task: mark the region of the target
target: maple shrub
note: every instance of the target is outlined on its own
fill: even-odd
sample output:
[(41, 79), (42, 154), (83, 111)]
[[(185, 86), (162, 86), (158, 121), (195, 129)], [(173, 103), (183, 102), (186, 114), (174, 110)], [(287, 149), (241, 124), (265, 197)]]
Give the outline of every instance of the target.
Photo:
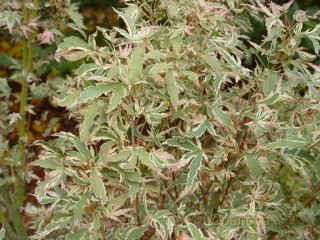
[[(315, 239), (319, 237), (320, 214), (319, 210), (320, 146), (320, 104), (320, 68), (317, 64), (320, 46), (319, 14), (309, 15), (301, 10), (288, 14), (292, 1), (282, 6), (273, 3), (256, 0), (226, 0), (216, 1), (194, 0), (158, 0), (128, 2), (126, 8), (115, 10), (124, 26), (105, 29), (97, 26), (96, 31), (85, 40), (75, 36), (66, 37), (58, 47), (55, 58), (82, 62), (63, 92), (54, 100), (59, 106), (68, 108), (72, 117), (78, 120), (79, 136), (64, 131), (56, 134), (51, 142), (37, 141), (44, 149), (32, 165), (43, 167), (46, 174), (45, 179), (39, 182), (35, 192), (39, 201), (51, 214), (40, 226), (35, 238), (56, 239), (244, 239)], [(262, 36), (254, 37), (256, 29), (252, 26), (262, 27)]]
[[(78, 10), (78, 5), (68, 0), (50, 1), (28, 0), (16, 0), (12, 1), (0, 0), (0, 239), (23, 240), (27, 238), (39, 224), (46, 213), (40, 208), (36, 208), (37, 202), (32, 195), (35, 183), (41, 175), (40, 171), (28, 167), (28, 163), (36, 158), (37, 152), (32, 144), (34, 140), (47, 138), (59, 129), (60, 121), (65, 120), (63, 116), (56, 117), (47, 110), (55, 108), (49, 104), (44, 104), (48, 98), (57, 95), (63, 85), (61, 81), (71, 83), (62, 77), (62, 72), (53, 56), (56, 48), (56, 43), (60, 43), (67, 30), (84, 34), (82, 21), (83, 17)], [(67, 65), (64, 71), (68, 69)]]

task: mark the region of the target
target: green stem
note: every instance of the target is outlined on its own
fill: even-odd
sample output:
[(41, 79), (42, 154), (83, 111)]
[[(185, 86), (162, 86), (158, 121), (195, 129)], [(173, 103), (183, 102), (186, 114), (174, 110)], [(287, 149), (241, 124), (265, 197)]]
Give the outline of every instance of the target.
[[(137, 225), (140, 226), (141, 226), (141, 215), (140, 210), (139, 197), (139, 193), (137, 193), (136, 196), (134, 206), (136, 214), (137, 221)], [(132, 118), (130, 126), (131, 130), (131, 143), (133, 148), (135, 148), (136, 144), (136, 140), (135, 133), (136, 129), (135, 122), (135, 118)], [(131, 97), (131, 103), (133, 103), (133, 97)], [(132, 96), (134, 93), (135, 89), (133, 86), (133, 91)]]
[[(15, 184), (15, 199), (11, 202), (5, 199), (5, 202), (10, 213), (18, 239), (26, 239), (27, 235), (26, 229), (25, 229), (21, 212), (20, 211), (20, 207), (23, 206), (25, 198), (25, 184), (26, 162), (25, 148), (26, 130), (26, 117), (27, 113), (26, 111), (28, 96), (28, 78), (33, 69), (33, 57), (34, 47), (33, 42), (35, 38), (35, 31), (28, 38), (23, 40), (23, 49), (22, 70), (23, 80), (22, 78), (21, 85), (20, 101), (19, 112), (20, 118), (18, 124), (18, 140), (17, 149), (16, 153), (14, 157), (14, 166), (16, 166), (16, 171), (17, 171)], [(24, 24), (27, 24), (29, 20), (36, 16), (36, 11), (31, 11), (26, 8), (27, 1), (24, 1), (23, 6), (23, 20)], [(34, 4), (38, 5), (38, 0), (34, 0)]]
[(0, 223), (3, 224), (3, 225), (5, 229), (6, 236), (10, 237), (8, 238), (11, 239), (15, 239), (17, 238), (13, 230), (4, 213), (1, 208), (0, 211)]
[(22, 216), (21, 216), (19, 208), (20, 206), (10, 201), (10, 199), (5, 195), (1, 195), (6, 207), (8, 211), (15, 229), (18, 236), (18, 239), (26, 239), (27, 235), (26, 231), (24, 227)]

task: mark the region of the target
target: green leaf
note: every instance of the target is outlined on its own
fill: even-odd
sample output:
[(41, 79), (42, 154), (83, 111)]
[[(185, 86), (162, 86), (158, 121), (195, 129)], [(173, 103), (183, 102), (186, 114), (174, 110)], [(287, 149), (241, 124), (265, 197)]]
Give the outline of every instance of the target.
[(115, 9), (113, 10), (122, 18), (125, 23), (127, 27), (127, 29), (129, 33), (129, 39), (134, 39), (134, 37), (136, 33), (136, 29), (134, 23), (131, 18), (124, 13), (119, 11)]
[(51, 169), (58, 169), (63, 170), (64, 168), (64, 164), (55, 159), (42, 159), (40, 160), (36, 160), (30, 163), (29, 165), (34, 166), (38, 166), (42, 168)]
[(103, 180), (102, 179), (100, 176), (100, 172), (96, 171), (98, 170), (93, 169), (90, 175), (90, 182), (91, 188), (96, 197), (97, 197), (103, 200), (104, 202), (106, 199), (106, 192)]
[(170, 101), (173, 107), (176, 109), (178, 108), (178, 104), (179, 96), (178, 98), (179, 93), (179, 89), (176, 82), (176, 79), (173, 74), (174, 73), (173, 70), (169, 70), (167, 74), (165, 79), (167, 91), (170, 98)]
[(86, 42), (79, 38), (74, 36), (69, 37), (65, 38), (63, 42), (59, 44), (55, 57), (59, 60), (62, 55), (66, 60), (73, 61), (77, 61), (87, 56), (94, 50), (92, 46), (91, 46)]
[(186, 134), (187, 137), (192, 138), (194, 137), (197, 138), (201, 137), (204, 133), (206, 131), (208, 131), (212, 136), (216, 135), (213, 125), (209, 122), (207, 121), (205, 121), (203, 122), (197, 126), (193, 128), (187, 133)]
[(245, 156), (246, 163), (252, 177), (256, 179), (263, 175), (263, 170), (258, 159), (257, 158), (252, 156), (251, 154), (247, 153)]
[(188, 229), (191, 235), (194, 240), (205, 240), (205, 236), (204, 238), (202, 231), (196, 227), (193, 223), (189, 223), (188, 224), (187, 223)]
[(278, 93), (270, 93), (266, 98), (259, 102), (259, 104), (271, 105), (277, 102), (280, 96), (280, 94)]
[(213, 70), (215, 71), (216, 75), (221, 76), (223, 72), (223, 70), (220, 63), (217, 58), (216, 58), (212, 56), (208, 53), (207, 53), (203, 56), (202, 60), (209, 65), (212, 69)]
[(308, 144), (307, 140), (305, 138), (297, 137), (289, 137), (286, 139), (282, 139), (278, 140), (275, 142), (268, 144), (264, 149), (271, 150), (279, 148), (287, 148), (292, 149), (302, 147)]
[(144, 233), (148, 228), (148, 226), (146, 225), (145, 225), (138, 227), (130, 226), (126, 227), (123, 231), (123, 239), (126, 240), (130, 240), (141, 239), (142, 236), (143, 238)]
[(44, 149), (49, 152), (57, 154), (59, 156), (63, 156), (63, 154), (62, 150), (57, 147), (54, 146), (47, 142), (40, 140), (39, 140), (34, 143), (36, 145), (42, 146), (41, 147)]
[(202, 153), (200, 152), (192, 156), (192, 159), (190, 164), (189, 167), (188, 175), (187, 176), (186, 189), (188, 189), (193, 186), (194, 181), (197, 177), (197, 174), (200, 168), (201, 168), (202, 158)]
[(135, 151), (140, 162), (144, 165), (150, 168), (151, 170), (158, 171), (160, 170), (154, 162), (152, 161), (151, 154), (144, 150), (145, 149), (139, 148), (135, 148)]
[(5, 234), (5, 230), (3, 225), (0, 230), (0, 240), (4, 239)]
[(127, 90), (126, 86), (123, 84), (117, 84), (114, 89), (110, 101), (108, 109), (108, 112), (110, 112), (112, 111), (121, 103), (122, 99), (126, 97), (128, 93)]
[(11, 88), (10, 88), (6, 79), (4, 78), (0, 78), (0, 97), (4, 96), (5, 97), (9, 97), (11, 92)]
[(144, 181), (144, 178), (140, 176), (138, 172), (125, 172), (125, 179), (127, 179), (131, 182), (135, 182), (140, 183)]
[(76, 148), (82, 156), (84, 161), (89, 161), (91, 157), (90, 151), (89, 150), (86, 146), (78, 137), (74, 136), (73, 135), (71, 139), (74, 144)]
[(84, 228), (82, 228), (77, 231), (79, 232), (74, 233), (70, 233), (66, 234), (66, 236), (65, 240), (89, 240), (88, 233), (88, 229)]
[(169, 140), (165, 141), (165, 144), (169, 144), (167, 145), (178, 147), (184, 150), (190, 151), (192, 152), (196, 152), (200, 151), (199, 148), (192, 143), (188, 141), (183, 141), (179, 139), (175, 138), (171, 138), (173, 139), (167, 139)]
[(320, 179), (320, 157), (317, 157), (316, 161), (313, 163), (313, 167), (314, 167), (317, 178)]
[(68, 225), (72, 221), (72, 217), (68, 216), (70, 217), (63, 217), (57, 220), (55, 220), (51, 222), (47, 225), (44, 228), (45, 232), (44, 230), (45, 235), (47, 235), (53, 231), (58, 230), (58, 229), (61, 230)]
[(162, 232), (162, 238), (165, 239), (170, 239), (171, 236), (173, 232), (175, 223), (174, 219), (171, 215), (170, 211), (166, 210), (158, 210), (153, 216), (153, 220), (155, 223), (157, 229)]
[(77, 92), (74, 92), (66, 96), (62, 99), (59, 99), (54, 97), (54, 101), (58, 106), (63, 107), (67, 107), (69, 108), (73, 106), (76, 102), (76, 101), (80, 94), (80, 91), (75, 91)]
[(219, 51), (219, 52), (227, 62), (230, 66), (232, 66), (233, 69), (238, 70), (242, 69), (241, 65), (239, 64), (235, 58), (235, 57), (232, 56), (229, 52), (223, 50)]
[(136, 197), (137, 193), (140, 191), (140, 187), (139, 183), (135, 182), (127, 181), (127, 182), (129, 186), (129, 195), (131, 200), (133, 201)]
[(51, 179), (50, 178), (46, 178), (46, 179), (38, 183), (38, 185), (35, 190), (35, 193), (39, 200), (41, 201), (46, 195), (47, 189), (46, 189), (48, 185), (49, 184)]
[(97, 98), (104, 94), (106, 94), (110, 92), (114, 89), (115, 85), (113, 84), (107, 83), (105, 84), (101, 84), (93, 86), (86, 87), (83, 92), (81, 92), (79, 97), (78, 97), (76, 102), (77, 104), (81, 104), (86, 102)]
[(68, 15), (71, 19), (76, 25), (77, 27), (81, 29), (85, 29), (86, 28), (83, 23), (83, 18), (82, 14), (78, 11), (78, 6), (75, 4), (71, 4), (68, 9), (67, 11)]
[(123, 150), (118, 153), (115, 154), (111, 156), (108, 160), (108, 162), (112, 162), (127, 161), (128, 159), (132, 154), (132, 150), (131, 149), (129, 150)]
[(150, 76), (154, 76), (165, 71), (167, 71), (167, 69), (172, 65), (166, 62), (161, 62), (159, 63), (153, 64), (149, 70), (148, 73)]
[(80, 198), (80, 199), (75, 205), (73, 210), (74, 214), (74, 221), (76, 225), (80, 220), (83, 214), (83, 211), (87, 201), (87, 196), (85, 195)]
[(108, 156), (109, 151), (114, 144), (114, 142), (113, 141), (109, 141), (104, 143), (100, 146), (99, 155), (99, 159), (102, 160), (102, 161), (107, 159), (107, 154)]
[(94, 63), (90, 63), (88, 64), (82, 64), (75, 72), (76, 75), (83, 77), (87, 75), (87, 73), (91, 72), (100, 68), (101, 67)]
[(128, 62), (129, 70), (130, 74), (129, 75), (129, 81), (133, 84), (135, 84), (142, 81), (141, 77), (144, 60), (145, 51), (145, 47), (142, 45), (141, 45), (136, 48), (135, 48), (131, 54), (130, 58)]
[(211, 108), (215, 117), (222, 123), (226, 126), (229, 127), (231, 126), (231, 121), (228, 115), (223, 111), (216, 105), (212, 105)]
[[(120, 166), (123, 169), (134, 169), (136, 167), (137, 163), (137, 155), (135, 151), (134, 152), (134, 148), (131, 152), (131, 155), (129, 157), (124, 163), (120, 163), (119, 167)], [(124, 158), (123, 160), (125, 160)]]
[(82, 123), (80, 124), (79, 129), (80, 138), (84, 143), (88, 143), (90, 137), (91, 129), (95, 121), (94, 121), (96, 117), (98, 114), (98, 101), (93, 101), (91, 105), (90, 105), (83, 111), (84, 119)]
[(73, 49), (84, 50), (93, 50), (93, 49), (88, 43), (77, 37), (73, 36), (69, 37), (64, 38), (63, 42), (58, 45), (58, 50), (56, 51), (67, 50)]
[(99, 230), (100, 228), (100, 223), (101, 225), (100, 218), (99, 210), (97, 210), (94, 212), (94, 216), (92, 224), (90, 228), (91, 233), (92, 232), (95, 232)]
[(279, 80), (279, 76), (278, 76), (277, 72), (273, 71), (267, 71), (266, 73), (267, 75), (265, 81), (263, 83), (263, 92), (266, 96), (270, 94), (276, 90), (276, 84)]

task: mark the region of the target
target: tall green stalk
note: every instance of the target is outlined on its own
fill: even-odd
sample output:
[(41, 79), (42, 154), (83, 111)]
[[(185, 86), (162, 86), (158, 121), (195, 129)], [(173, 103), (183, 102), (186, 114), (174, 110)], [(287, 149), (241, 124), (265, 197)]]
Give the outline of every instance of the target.
[[(11, 218), (12, 227), (6, 218), (4, 213), (0, 211), (0, 221), (4, 226), (6, 228), (7, 236), (11, 239), (23, 240), (27, 238), (27, 232), (25, 227), (20, 209), (23, 205), (25, 200), (25, 186), (26, 164), (25, 146), (26, 132), (26, 120), (27, 114), (26, 110), (28, 97), (28, 78), (33, 69), (33, 60), (35, 33), (33, 32), (29, 37), (23, 40), (22, 74), (20, 100), (19, 112), (20, 116), (18, 124), (18, 142), (16, 152), (14, 156), (14, 166), (16, 167), (14, 172), (16, 179), (14, 186), (13, 198), (10, 199), (5, 192), (1, 194), (8, 212)], [(26, 5), (27, 1), (24, 1), (23, 8), (23, 22), (26, 26), (30, 20), (36, 17), (36, 11), (27, 9)], [(36, 5), (38, 4), (38, 0), (32, 1)]]

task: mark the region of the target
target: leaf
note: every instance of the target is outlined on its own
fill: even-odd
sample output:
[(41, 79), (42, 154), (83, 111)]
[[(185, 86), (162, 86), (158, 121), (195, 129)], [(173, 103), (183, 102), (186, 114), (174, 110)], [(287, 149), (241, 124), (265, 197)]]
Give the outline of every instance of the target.
[(78, 137), (74, 136), (71, 135), (71, 140), (74, 144), (76, 148), (82, 156), (84, 161), (89, 161), (91, 157), (90, 151), (89, 150), (86, 146)]
[(93, 101), (91, 105), (90, 105), (83, 111), (84, 119), (82, 123), (80, 124), (79, 128), (80, 138), (84, 143), (88, 143), (91, 131), (91, 127), (92, 127), (95, 121), (94, 121), (96, 117), (98, 114), (98, 101)]
[(38, 145), (45, 149), (45, 150), (49, 152), (54, 153), (60, 156), (63, 156), (63, 154), (62, 150), (57, 147), (54, 146), (47, 142), (40, 140), (39, 140), (34, 143), (36, 145)]
[(130, 226), (126, 227), (123, 231), (123, 237), (122, 239), (126, 240), (130, 240), (141, 239), (142, 236), (143, 238), (144, 233), (148, 228), (148, 226), (147, 225), (143, 225), (139, 227)]
[(169, 2), (169, 4), (168, 4), (166, 9), (167, 15), (169, 19), (173, 19), (179, 15), (179, 10), (180, 12), (179, 5), (177, 3), (172, 1), (173, 2)]
[(231, 121), (228, 115), (223, 111), (216, 105), (212, 105), (211, 108), (215, 117), (226, 126), (229, 127), (231, 126)]
[(196, 227), (193, 223), (189, 223), (188, 224), (187, 223), (188, 229), (192, 237), (192, 239), (197, 240), (205, 240), (205, 239), (201, 230)]
[(129, 77), (129, 81), (133, 84), (135, 84), (141, 81), (141, 77), (144, 60), (145, 51), (145, 47), (142, 45), (140, 45), (132, 51), (130, 58), (128, 62), (129, 72), (130, 72)]
[(69, 37), (64, 38), (63, 42), (58, 45), (58, 50), (56, 51), (67, 50), (73, 49), (84, 50), (93, 50), (93, 49), (88, 43), (77, 37), (73, 36)]
[(4, 239), (5, 233), (5, 229), (3, 225), (0, 230), (0, 240)]
[(66, 96), (62, 99), (59, 99), (54, 97), (54, 101), (58, 106), (63, 107), (67, 107), (69, 108), (76, 103), (76, 101), (80, 94), (80, 91), (75, 91), (77, 92), (74, 92)]
[(239, 64), (236, 60), (229, 52), (223, 50), (219, 51), (219, 52), (227, 62), (233, 69), (237, 70), (241, 70), (242, 67)]
[(113, 155), (108, 159), (108, 162), (112, 162), (127, 161), (128, 159), (132, 154), (132, 150), (124, 150), (120, 151), (120, 152)]
[(136, 167), (137, 163), (137, 155), (135, 151), (133, 150), (132, 149), (130, 157), (125, 161), (127, 162), (122, 163), (121, 162), (119, 166), (123, 169), (134, 169)]
[(50, 169), (54, 169), (56, 170), (58, 169), (63, 170), (64, 168), (64, 167), (63, 163), (60, 162), (55, 159), (51, 158), (53, 159), (46, 159), (36, 160), (30, 163), (29, 165), (34, 166), (38, 166), (42, 168)]
[(109, 132), (105, 130), (100, 130), (95, 134), (95, 138), (99, 139), (100, 140), (108, 140), (108, 141), (110, 140), (116, 142), (120, 141), (119, 137), (113, 132)]
[(81, 29), (85, 29), (85, 27), (83, 23), (83, 18), (82, 14), (80, 14), (78, 10), (78, 6), (75, 4), (71, 4), (68, 9), (67, 11), (68, 15), (76, 25), (77, 27)]
[(223, 72), (221, 65), (217, 58), (216, 58), (212, 56), (208, 53), (207, 53), (203, 56), (202, 60), (204, 60), (204, 62), (208, 64), (212, 69), (213, 70), (215, 71), (216, 75), (221, 76)]
[(110, 112), (112, 111), (121, 103), (122, 99), (126, 97), (128, 93), (125, 85), (123, 84), (117, 84), (114, 89), (110, 101), (108, 109), (108, 112)]
[(277, 102), (280, 96), (280, 94), (278, 93), (270, 93), (266, 98), (259, 102), (259, 104), (271, 105)]
[(275, 142), (271, 143), (264, 147), (266, 148), (264, 149), (271, 150), (279, 148), (287, 148), (292, 149), (302, 147), (308, 144), (307, 140), (305, 138), (297, 137), (289, 137), (286, 139), (282, 139), (278, 140)]
[(8, 84), (7, 79), (3, 78), (0, 78), (0, 97), (4, 96), (5, 97), (9, 97), (11, 92), (11, 89)]
[(99, 159), (103, 161), (104, 160), (106, 160), (109, 153), (109, 151), (114, 144), (114, 142), (113, 141), (109, 141), (104, 143), (100, 146), (99, 155)]
[(153, 64), (149, 70), (148, 73), (150, 76), (154, 76), (158, 74), (159, 73), (166, 71), (167, 71), (167, 69), (172, 65), (166, 62), (161, 62), (159, 63)]
[(155, 224), (156, 229), (159, 235), (162, 236), (163, 239), (169, 239), (171, 236), (173, 232), (175, 223), (174, 219), (171, 215), (170, 211), (166, 210), (159, 210), (153, 215), (153, 219), (152, 220)]
[(81, 92), (79, 97), (78, 97), (76, 102), (77, 104), (81, 104), (86, 102), (97, 98), (104, 94), (106, 94), (110, 92), (115, 88), (114, 84), (107, 83), (105, 84), (101, 84), (93, 86), (86, 87), (83, 92)]
[(74, 214), (74, 221), (76, 225), (80, 220), (83, 214), (83, 211), (87, 201), (87, 196), (85, 195), (80, 198), (80, 199), (75, 205), (73, 210)]
[(99, 211), (97, 210), (95, 210), (94, 215), (93, 221), (91, 226), (90, 229), (91, 232), (95, 232), (99, 230), (97, 229), (100, 229), (100, 224), (101, 224), (100, 220)]
[(320, 179), (320, 157), (317, 157), (316, 161), (313, 163), (313, 167), (314, 167), (317, 178)]
[(51, 222), (47, 225), (44, 228), (44, 233), (43, 231), (44, 236), (47, 235), (53, 231), (60, 229), (58, 230), (60, 230), (67, 226), (72, 221), (72, 217), (68, 216), (70, 217), (63, 217), (57, 220), (55, 220)]
[(65, 38), (63, 42), (59, 44), (58, 48), (56, 52), (55, 57), (58, 61), (63, 56), (66, 60), (73, 61), (77, 61), (87, 56), (94, 50), (93, 47), (78, 37), (72, 36), (70, 37)]
[(186, 189), (188, 189), (193, 186), (194, 181), (197, 177), (197, 174), (200, 168), (201, 168), (202, 158), (202, 154), (203, 153), (199, 152), (194, 155), (191, 156), (192, 159), (190, 164), (189, 167), (188, 175), (187, 176)]
[(272, 71), (267, 71), (266, 73), (267, 75), (265, 81), (263, 83), (263, 92), (266, 96), (270, 94), (276, 90), (276, 84), (278, 80), (279, 82), (279, 77), (277, 73), (278, 72)]
[(97, 197), (103, 200), (104, 202), (106, 199), (106, 192), (104, 184), (102, 178), (101, 179), (100, 174), (97, 170), (93, 169), (90, 175), (90, 182), (91, 188), (96, 197)]
[(178, 97), (179, 93), (179, 89), (176, 83), (176, 80), (173, 74), (173, 70), (169, 70), (167, 74), (165, 79), (167, 91), (170, 98), (170, 101), (173, 107), (176, 109), (178, 108), (178, 102), (179, 98)]
[(39, 200), (41, 203), (41, 201), (46, 195), (47, 189), (46, 189), (48, 185), (50, 182), (50, 178), (46, 178), (46, 179), (38, 183), (38, 184), (35, 190), (35, 194)]
[(129, 39), (133, 40), (136, 33), (136, 29), (134, 23), (131, 18), (124, 13), (119, 11), (115, 9), (113, 10), (122, 18), (125, 23), (126, 24), (129, 35)]
[(215, 136), (216, 134), (213, 126), (210, 122), (206, 121), (204, 121), (196, 127), (192, 128), (190, 132), (186, 133), (186, 136), (190, 138), (194, 138), (192, 137), (198, 138), (202, 136), (205, 132), (206, 131), (208, 131), (211, 135)]
[(74, 233), (70, 233), (66, 234), (65, 240), (89, 240), (88, 233), (88, 229), (84, 228), (82, 228), (77, 231), (79, 232)]
[(91, 72), (100, 68), (101, 67), (94, 63), (90, 63), (88, 64), (82, 64), (75, 72), (75, 74), (82, 77), (86, 76), (88, 72)]
[(165, 144), (169, 144), (167, 145), (178, 147), (184, 150), (190, 151), (192, 152), (196, 152), (200, 151), (199, 148), (192, 143), (188, 141), (183, 141), (179, 139), (175, 138), (171, 138), (173, 139), (167, 139), (169, 140), (165, 141)]
[(246, 163), (248, 168), (250, 172), (250, 174), (253, 178), (258, 179), (263, 174), (263, 170), (258, 159), (257, 158), (252, 156), (251, 154), (247, 153), (245, 156)]
[(145, 149), (139, 148), (135, 148), (135, 151), (140, 162), (144, 165), (150, 168), (151, 170), (158, 171), (160, 170), (154, 162), (152, 161), (151, 154), (144, 150)]
[(137, 193), (140, 191), (140, 187), (139, 183), (135, 182), (128, 181), (127, 184), (128, 182), (129, 188), (129, 195), (131, 200), (133, 201), (136, 197)]

